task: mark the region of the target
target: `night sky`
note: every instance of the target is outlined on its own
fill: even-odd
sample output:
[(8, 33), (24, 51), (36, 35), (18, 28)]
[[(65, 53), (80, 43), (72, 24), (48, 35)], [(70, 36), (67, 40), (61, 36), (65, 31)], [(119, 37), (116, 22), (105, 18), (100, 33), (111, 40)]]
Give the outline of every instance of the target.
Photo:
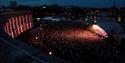
[[(57, 3), (58, 4), (63, 6), (64, 5), (69, 5), (67, 6), (72, 5), (76, 5), (82, 7), (109, 7), (113, 6), (113, 0), (16, 0), (18, 5), (26, 5), (37, 6), (45, 4), (49, 5)], [(116, 0), (116, 6), (119, 7), (125, 7), (125, 0)], [(4, 6), (2, 5), (7, 6), (9, 5), (9, 1), (11, 0), (0, 0), (0, 6)]]

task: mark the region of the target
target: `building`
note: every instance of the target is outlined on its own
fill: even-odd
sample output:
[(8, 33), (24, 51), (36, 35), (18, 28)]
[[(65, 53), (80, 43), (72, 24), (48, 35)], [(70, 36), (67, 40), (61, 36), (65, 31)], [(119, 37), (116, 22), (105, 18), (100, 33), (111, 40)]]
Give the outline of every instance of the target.
[(2, 29), (10, 36), (13, 38), (17, 37), (19, 35), (25, 31), (33, 27), (33, 25), (32, 12), (30, 11), (11, 11), (13, 12), (9, 12), (1, 13), (0, 16), (1, 21), (0, 19), (1, 23), (0, 24)]

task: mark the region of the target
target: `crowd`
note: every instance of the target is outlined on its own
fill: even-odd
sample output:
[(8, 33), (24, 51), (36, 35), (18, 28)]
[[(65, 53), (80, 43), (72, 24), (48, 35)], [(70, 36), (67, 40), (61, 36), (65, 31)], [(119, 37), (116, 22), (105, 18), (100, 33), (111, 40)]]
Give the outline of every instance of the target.
[[(79, 39), (75, 37), (77, 37), (78, 36), (74, 36), (71, 38), (69, 38), (65, 36), (67, 38), (63, 38), (65, 37), (61, 35), (63, 35), (67, 34), (67, 35), (71, 33), (64, 32), (58, 32), (57, 31), (59, 28), (60, 30), (61, 31), (64, 29), (65, 29), (69, 30), (72, 34), (72, 32), (75, 32), (75, 30), (71, 30), (73, 31), (71, 32), (70, 27), (65, 26), (61, 25), (63, 26), (51, 26), (47, 28), (49, 29), (45, 29), (47, 30), (43, 32), (46, 32), (44, 36), (45, 36), (44, 39), (41, 40), (44, 45), (44, 47), (42, 44), (41, 50), (47, 53), (51, 52), (53, 53), (52, 55), (57, 57), (60, 58), (64, 59), (73, 63), (117, 63), (119, 60), (119, 48), (118, 50), (119, 45), (113, 40), (111, 40), (112, 38), (103, 39), (103, 40), (96, 42), (98, 41), (90, 41), (92, 38), (91, 37), (87, 39), (83, 40), (82, 39), (84, 38)], [(74, 38), (78, 39), (77, 40), (74, 40)], [(54, 28), (56, 29), (53, 29)], [(113, 41), (115, 42), (112, 42)]]
[(82, 41), (80, 42), (76, 40), (77, 41), (70, 41), (66, 39), (62, 38), (54, 37), (48, 37), (44, 39), (45, 42), (43, 43), (47, 43), (46, 44), (51, 50), (49, 51), (52, 51), (55, 56), (62, 58), (66, 60), (68, 60), (74, 63), (117, 63), (117, 62), (119, 59), (119, 51), (117, 43), (114, 42), (110, 43), (111, 42), (110, 40), (108, 44), (108, 41), (104, 40), (99, 42), (87, 42), (83, 43)]
[[(36, 34), (35, 35), (32, 31), (31, 33), (33, 33), (30, 37), (29, 35), (29, 39), (35, 38), (32, 42), (32, 40), (28, 41), (24, 41), (27, 42), (33, 43), (32, 46), (34, 46), (38, 48), (44, 52), (48, 54), (52, 53), (50, 54), (57, 57), (57, 58), (61, 58), (66, 60), (72, 63), (118, 63), (119, 61), (119, 46), (116, 41), (114, 41), (112, 37), (110, 38), (111, 37), (104, 39), (100, 39), (98, 38), (100, 37), (96, 36), (87, 30), (87, 27), (82, 27), (81, 25), (77, 25), (77, 27), (70, 24), (70, 25), (67, 23), (55, 23), (57, 24), (51, 23), (52, 24), (48, 23), (50, 24), (44, 24), (42, 27), (42, 31), (35, 31)], [(94, 36), (96, 37), (96, 40), (92, 40), (93, 35)], [(86, 34), (86, 37), (83, 36)], [(87, 31), (83, 31), (83, 29), (85, 30)], [(39, 38), (36, 38), (37, 36)], [(87, 39), (84, 38), (88, 37), (87, 38)], [(69, 25), (66, 25), (67, 24)], [(97, 41), (98, 40), (100, 41)], [(39, 42), (36, 42), (37, 41)], [(35, 44), (36, 43), (38, 44)], [(36, 45), (38, 46), (35, 46)]]

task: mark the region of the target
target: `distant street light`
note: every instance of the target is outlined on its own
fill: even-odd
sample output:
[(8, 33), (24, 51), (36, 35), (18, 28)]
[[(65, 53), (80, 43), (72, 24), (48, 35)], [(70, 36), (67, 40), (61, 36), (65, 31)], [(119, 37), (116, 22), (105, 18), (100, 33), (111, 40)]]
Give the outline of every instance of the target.
[(120, 22), (121, 22), (121, 17), (119, 16), (117, 21)]
[(41, 18), (37, 17), (39, 18), (36, 18), (37, 21), (40, 21)]
[(38, 37), (35, 38), (38, 39)]
[(49, 52), (49, 55), (52, 55), (52, 52)]
[(45, 6), (41, 7), (44, 9), (47, 7)]
[(94, 24), (95, 23), (98, 21), (94, 20)]
[(85, 19), (85, 21), (88, 21), (88, 19)]

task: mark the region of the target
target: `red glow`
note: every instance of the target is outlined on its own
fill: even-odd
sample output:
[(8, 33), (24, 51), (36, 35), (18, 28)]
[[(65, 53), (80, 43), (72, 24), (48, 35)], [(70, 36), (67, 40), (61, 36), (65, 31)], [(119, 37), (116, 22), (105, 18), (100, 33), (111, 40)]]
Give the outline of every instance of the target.
[(4, 27), (4, 31), (7, 32), (7, 24), (5, 24)]
[(19, 36), (20, 32), (20, 30), (19, 27), (20, 29), (19, 25), (19, 21), (17, 17), (15, 17), (16, 25), (17, 33)]
[(19, 16), (19, 20), (21, 32), (23, 32), (22, 21), (21, 20), (21, 16)]
[(19, 17), (15, 17), (18, 19), (18, 23), (19, 29), (18, 27), (19, 33), (20, 35), (21, 33), (21, 19)]
[(32, 15), (26, 15), (22, 16), (19, 16), (11, 17), (7, 20), (9, 21), (7, 22), (6, 23), (3, 27), (4, 31), (8, 34), (14, 38), (21, 34), (23, 32), (30, 28), (32, 28), (33, 25), (32, 22), (33, 24), (32, 19)]
[(12, 21), (13, 20), (9, 19), (9, 26), (10, 30), (9, 35), (13, 37), (14, 38), (12, 27)]
[(102, 39), (90, 31), (82, 29), (68, 29), (66, 30), (62, 30), (52, 31), (50, 35), (53, 37), (58, 38), (62, 38), (67, 40), (70, 41), (83, 42), (83, 43), (86, 42), (96, 42), (94, 41), (98, 42), (102, 40)]
[(11, 18), (12, 20), (13, 32), (15, 38), (17, 35), (16, 24), (15, 19), (13, 18)]
[(7, 29), (7, 33), (9, 34), (9, 25), (7, 21), (6, 25)]
[(32, 27), (32, 15), (29, 15), (29, 25), (31, 29)]
[(28, 17), (29, 16), (25, 15), (26, 21), (26, 28), (29, 29), (28, 21)]
[(30, 16), (26, 15), (27, 21), (27, 25), (28, 29), (30, 28), (29, 21), (30, 23), (29, 18), (29, 17)]
[(22, 18), (22, 22), (21, 20), (22, 24), (22, 26), (23, 28), (22, 27), (23, 31), (27, 30), (25, 28), (24, 17), (25, 16), (21, 16)]

